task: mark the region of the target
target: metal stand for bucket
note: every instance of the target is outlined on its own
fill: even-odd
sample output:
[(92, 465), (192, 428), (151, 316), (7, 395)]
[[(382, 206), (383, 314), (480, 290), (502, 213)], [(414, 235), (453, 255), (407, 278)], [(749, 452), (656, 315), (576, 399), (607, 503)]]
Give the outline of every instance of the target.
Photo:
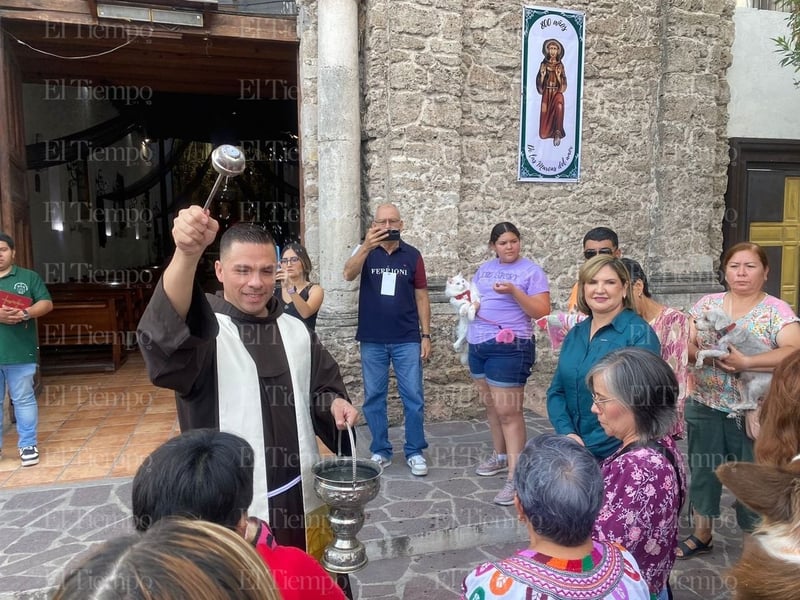
[(350, 573), (362, 569), (368, 562), (364, 545), (355, 537), (364, 524), (364, 506), (378, 495), (380, 487), (380, 476), (383, 468), (374, 461), (356, 458), (353, 434), (348, 423), (348, 431), (351, 441), (352, 458), (340, 457), (325, 459), (313, 466), (315, 492), (329, 507), (329, 521), (334, 534), (334, 539), (324, 550), (322, 564), (326, 570), (336, 573)]

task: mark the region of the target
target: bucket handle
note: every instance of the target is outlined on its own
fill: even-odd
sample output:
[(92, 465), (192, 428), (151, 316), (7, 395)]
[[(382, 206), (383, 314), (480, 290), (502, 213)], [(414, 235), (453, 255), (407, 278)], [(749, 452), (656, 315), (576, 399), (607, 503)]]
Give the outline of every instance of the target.
[[(357, 456), (355, 440), (352, 428), (349, 422), (345, 422), (350, 441), (350, 445), (352, 456), (352, 469), (353, 483), (356, 483), (357, 479)], [(337, 457), (344, 458), (342, 454), (341, 443), (342, 437), (341, 431), (337, 437)]]

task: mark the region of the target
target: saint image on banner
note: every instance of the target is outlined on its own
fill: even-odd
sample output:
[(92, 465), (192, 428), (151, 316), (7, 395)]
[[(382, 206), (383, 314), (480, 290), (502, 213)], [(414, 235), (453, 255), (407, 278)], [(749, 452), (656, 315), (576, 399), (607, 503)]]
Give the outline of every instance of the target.
[(566, 136), (564, 129), (564, 92), (567, 86), (567, 80), (565, 70), (562, 61), (564, 57), (564, 46), (556, 39), (548, 39), (543, 43), (542, 50), (543, 57), (536, 80), (536, 88), (541, 97), (541, 104), (539, 124), (539, 137), (543, 140), (552, 138), (554, 146), (559, 146), (561, 139)]
[(550, 8), (524, 6), (523, 10), (522, 89), (520, 140), (518, 151), (518, 180), (533, 182), (577, 182), (580, 174), (582, 99), (585, 23), (585, 16), (582, 12)]

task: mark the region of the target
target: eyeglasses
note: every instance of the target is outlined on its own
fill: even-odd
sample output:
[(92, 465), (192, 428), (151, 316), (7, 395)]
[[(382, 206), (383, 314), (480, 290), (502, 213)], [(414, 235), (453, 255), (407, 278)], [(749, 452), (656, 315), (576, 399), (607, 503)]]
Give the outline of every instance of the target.
[(281, 259), (280, 262), (282, 264), (294, 264), (300, 261), (300, 258), (296, 256), (291, 256), (293, 257), (286, 257)]
[(606, 398), (606, 397), (599, 396), (598, 394), (593, 393), (592, 396), (592, 400), (594, 404), (598, 405), (602, 405), (609, 402), (613, 400), (615, 400), (615, 398), (611, 397)]
[(375, 225), (387, 225), (396, 226), (400, 224), (402, 220), (398, 219), (392, 219), (386, 218), (388, 219), (375, 219), (374, 222)]
[(599, 249), (590, 249), (584, 250), (583, 254), (586, 260), (590, 259), (594, 257), (599, 254), (606, 255), (614, 255), (614, 249), (610, 248), (601, 248)]

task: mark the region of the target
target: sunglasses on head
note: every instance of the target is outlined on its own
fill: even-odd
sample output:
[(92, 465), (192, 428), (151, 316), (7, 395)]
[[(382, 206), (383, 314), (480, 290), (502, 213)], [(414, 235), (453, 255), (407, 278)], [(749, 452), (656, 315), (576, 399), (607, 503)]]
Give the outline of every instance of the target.
[(599, 249), (590, 249), (584, 250), (583, 255), (587, 260), (592, 258), (599, 254), (606, 255), (613, 255), (614, 250), (610, 248), (601, 248)]

